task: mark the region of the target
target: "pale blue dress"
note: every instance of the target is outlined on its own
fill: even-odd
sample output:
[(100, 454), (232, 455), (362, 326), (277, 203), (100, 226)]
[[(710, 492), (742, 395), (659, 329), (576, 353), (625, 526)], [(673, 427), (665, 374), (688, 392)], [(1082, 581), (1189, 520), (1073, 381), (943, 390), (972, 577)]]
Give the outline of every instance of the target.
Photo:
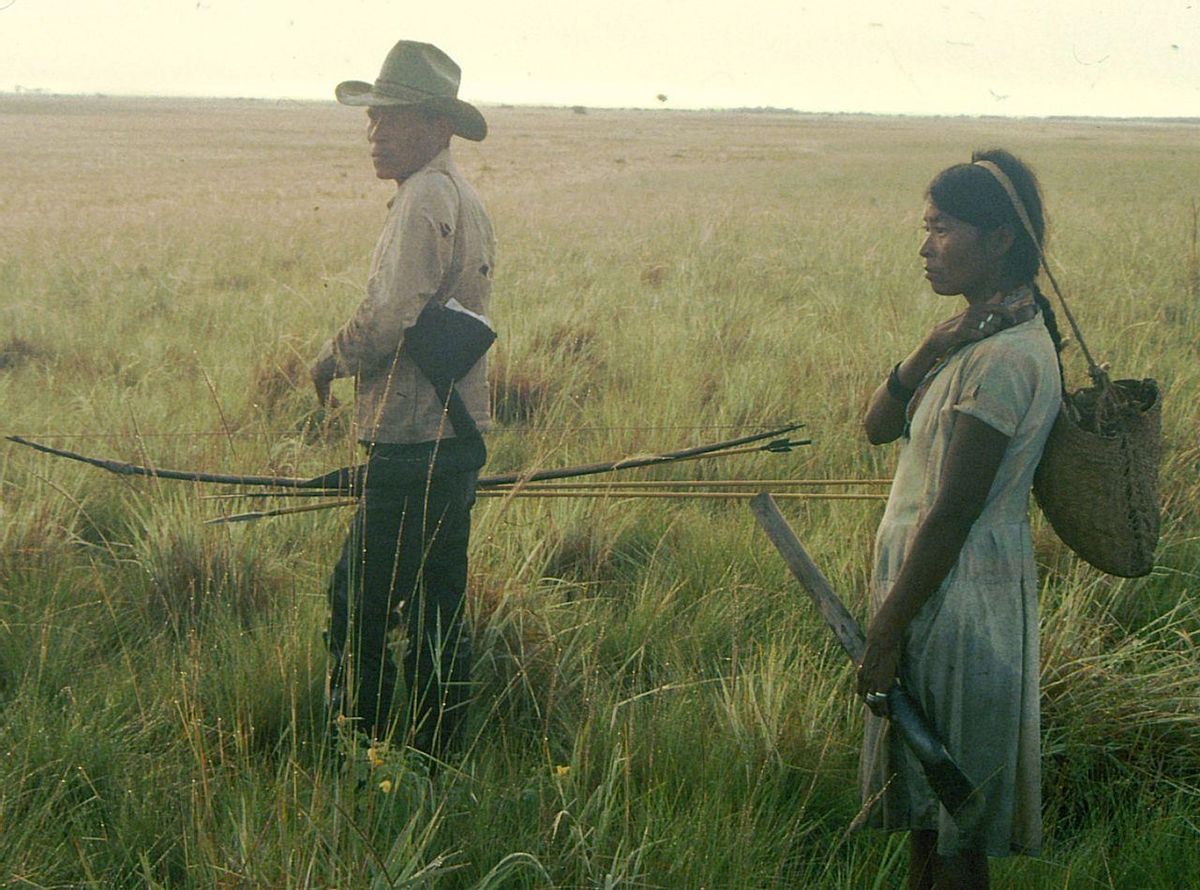
[(936, 829), (941, 856), (972, 849), (992, 856), (1036, 852), (1040, 846), (1038, 587), (1028, 514), (1032, 478), (1062, 399), (1056, 352), (1040, 315), (959, 350), (937, 371), (911, 418), (910, 439), (903, 445), (886, 510), (877, 534), (871, 598), (872, 615), (889, 592), (922, 519), (938, 495), (944, 462), (957, 416), (969, 413), (1011, 439), (984, 508), (972, 527), (957, 562), (937, 592), (928, 599), (905, 632), (901, 679), (919, 702), (959, 764), (980, 790), (981, 801), (957, 824), (937, 802), (918, 764), (901, 740), (888, 732), (888, 723), (868, 713), (859, 773), (868, 825), (891, 830)]

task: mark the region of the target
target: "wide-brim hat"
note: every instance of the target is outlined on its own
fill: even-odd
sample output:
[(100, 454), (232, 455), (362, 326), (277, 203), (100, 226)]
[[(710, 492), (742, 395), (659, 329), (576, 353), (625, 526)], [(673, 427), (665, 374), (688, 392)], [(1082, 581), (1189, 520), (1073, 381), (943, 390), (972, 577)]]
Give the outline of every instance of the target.
[(374, 84), (361, 81), (346, 81), (338, 84), (334, 92), (339, 103), (352, 106), (398, 106), (417, 105), (447, 116), (453, 123), (456, 134), (473, 141), (481, 141), (487, 136), (487, 124), (481, 113), (473, 106), (457, 97), (461, 74), (459, 66), (442, 51), (433, 45), (414, 41), (400, 41), (390, 51)]

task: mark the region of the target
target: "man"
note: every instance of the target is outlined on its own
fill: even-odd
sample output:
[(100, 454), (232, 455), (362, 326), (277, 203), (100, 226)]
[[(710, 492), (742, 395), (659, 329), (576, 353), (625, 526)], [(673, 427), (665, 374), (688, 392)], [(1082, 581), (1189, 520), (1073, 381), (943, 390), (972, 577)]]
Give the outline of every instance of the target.
[(310, 371), (319, 401), (326, 404), (332, 379), (352, 375), (356, 380), (355, 425), (368, 454), (362, 498), (329, 586), (331, 621), (327, 641), (333, 661), (329, 681), (330, 716), (351, 718), (355, 727), (378, 739), (388, 736), (396, 672), (386, 636), (404, 614), (408, 633), (403, 666), (410, 713), (409, 744), (439, 759), (449, 752), (461, 735), (469, 697), (470, 643), (463, 623), (469, 525), (478, 471), (487, 456), (479, 430), (487, 427), (490, 411), (485, 362), (481, 357), (453, 386), (463, 403), (450, 413), (444, 384), (437, 389), (404, 346), (424, 336), (418, 320), (426, 307), (447, 305), (485, 317), (494, 265), (494, 239), (489, 219), (476, 193), (457, 171), (448, 150), (452, 134), (480, 142), (488, 130), (480, 111), (457, 98), (460, 69), (444, 52), (429, 44), (401, 41), (390, 51), (374, 84), (351, 80), (336, 87), (338, 102), (368, 109), (367, 136), (377, 177), (398, 183), (371, 264), (366, 297), (343, 327), (323, 346)]

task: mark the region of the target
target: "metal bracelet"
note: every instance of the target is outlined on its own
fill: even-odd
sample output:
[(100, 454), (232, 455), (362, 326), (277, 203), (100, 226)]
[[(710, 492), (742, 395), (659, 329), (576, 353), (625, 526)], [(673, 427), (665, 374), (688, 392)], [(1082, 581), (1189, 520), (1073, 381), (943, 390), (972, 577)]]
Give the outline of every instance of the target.
[(867, 692), (864, 697), (867, 708), (874, 714), (881, 717), (890, 717), (889, 698), (888, 693), (878, 692)]
[(915, 389), (904, 386), (899, 377), (899, 372), (900, 363), (898, 362), (893, 368), (889, 374), (886, 385), (888, 393), (897, 401), (906, 404), (912, 399), (915, 393)]

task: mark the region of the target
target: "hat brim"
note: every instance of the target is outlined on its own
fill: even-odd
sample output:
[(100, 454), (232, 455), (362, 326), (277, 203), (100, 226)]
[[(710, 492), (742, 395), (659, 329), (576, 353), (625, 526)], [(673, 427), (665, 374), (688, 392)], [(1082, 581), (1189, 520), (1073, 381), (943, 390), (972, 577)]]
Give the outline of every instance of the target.
[(455, 134), (472, 141), (483, 141), (489, 129), (483, 116), (473, 105), (454, 97), (445, 96), (416, 98), (402, 98), (378, 92), (373, 84), (360, 81), (347, 81), (336, 85), (335, 95), (339, 103), (350, 106), (373, 107), (418, 106), (432, 110), (449, 118), (454, 125)]

